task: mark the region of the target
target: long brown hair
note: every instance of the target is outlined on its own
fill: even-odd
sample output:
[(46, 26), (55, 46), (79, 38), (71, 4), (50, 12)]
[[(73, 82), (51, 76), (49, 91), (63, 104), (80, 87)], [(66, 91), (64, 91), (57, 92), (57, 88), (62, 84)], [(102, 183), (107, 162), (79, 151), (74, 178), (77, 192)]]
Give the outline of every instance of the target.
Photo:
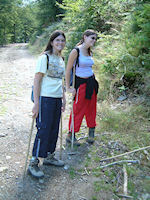
[(55, 30), (51, 35), (46, 48), (45, 51), (49, 51), (50, 54), (54, 53), (53, 52), (53, 48), (51, 44), (55, 38), (56, 38), (61, 35), (64, 37), (64, 38), (66, 42), (66, 37), (63, 31), (59, 30)]
[[(84, 43), (84, 36), (96, 35), (97, 38), (97, 33), (93, 30), (91, 29), (86, 30), (83, 34), (82, 37), (82, 38), (79, 43), (78, 42), (76, 46), (78, 46)], [(89, 46), (88, 50), (88, 54), (91, 55), (91, 49)]]

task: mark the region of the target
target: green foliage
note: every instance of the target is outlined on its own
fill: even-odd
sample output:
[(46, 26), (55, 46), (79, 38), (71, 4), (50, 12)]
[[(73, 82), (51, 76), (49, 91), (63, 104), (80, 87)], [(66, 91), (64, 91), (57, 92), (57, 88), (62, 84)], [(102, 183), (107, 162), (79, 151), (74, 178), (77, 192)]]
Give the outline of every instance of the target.
[(120, 0), (116, 1), (114, 0), (110, 1), (106, 1), (100, 0), (102, 1), (96, 0), (76, 0), (78, 1), (70, 0), (63, 0), (61, 7), (66, 10), (65, 15), (65, 20), (71, 24), (74, 25), (79, 28), (80, 26), (84, 30), (88, 28), (93, 28), (96, 30), (101, 31), (105, 31), (109, 30), (111, 25), (116, 21), (120, 20), (125, 13), (128, 9), (129, 12), (130, 7), (136, 2), (132, 0), (128, 1), (124, 0), (125, 1)]
[(33, 4), (27, 5), (25, 6), (23, 5), (21, 0), (15, 0), (9, 1), (11, 0), (5, 0), (7, 1), (2, 1), (0, 5), (0, 28), (1, 26), (0, 33), (0, 44), (14, 43), (17, 42), (27, 42), (33, 33), (35, 28), (35, 18), (33, 8)]
[(150, 14), (149, 16), (150, 8), (150, 4), (143, 4), (138, 6), (137, 6), (133, 13), (131, 20), (132, 20), (131, 23), (128, 23), (129, 28), (125, 35), (126, 41), (126, 48), (127, 48), (129, 53), (134, 56), (136, 57), (140, 56), (140, 64), (142, 64), (142, 67), (149, 68), (149, 67), (144, 61), (146, 60), (144, 59), (142, 63), (142, 58), (143, 58), (147, 55), (145, 54), (149, 54), (149, 50), (150, 36), (149, 38), (150, 32), (150, 22), (149, 24), (150, 18)]
[[(141, 147), (145, 147), (149, 145), (149, 119), (150, 115), (146, 115), (149, 113), (149, 107), (146, 108), (142, 102), (141, 97), (134, 104), (130, 104), (126, 103), (122, 104), (116, 104), (110, 106), (110, 102), (101, 103), (98, 107), (100, 109), (98, 112), (98, 124), (96, 138), (96, 143), (91, 147), (90, 152), (91, 158), (88, 163), (88, 168), (86, 169), (91, 169), (92, 173), (90, 174), (98, 178), (93, 184), (95, 194), (92, 196), (98, 199), (106, 199), (103, 197), (99, 198), (99, 195), (104, 194), (107, 190), (107, 196), (110, 191), (112, 196), (114, 192), (116, 194), (122, 193), (123, 186), (124, 182), (124, 175), (122, 170), (123, 166), (121, 165), (116, 165), (108, 167), (101, 169), (100, 166), (109, 164), (114, 160), (99, 162), (93, 158), (95, 154), (101, 159), (124, 153)], [(149, 153), (146, 151), (140, 151), (136, 153), (123, 156), (114, 161), (124, 160), (140, 160), (140, 165), (126, 165), (127, 172), (128, 178), (128, 194), (134, 197), (134, 199), (141, 199), (142, 194), (148, 193), (150, 185), (150, 180), (147, 174), (149, 167)], [(111, 121), (110, 126), (109, 123), (105, 124), (105, 118), (107, 121)], [(110, 197), (109, 200), (114, 198)]]
[(96, 193), (100, 192), (101, 190), (110, 191), (113, 189), (112, 185), (109, 183), (105, 184), (105, 181), (103, 180), (99, 180), (101, 181), (95, 181), (94, 184), (94, 189)]
[(25, 43), (29, 41), (32, 36), (33, 32), (35, 31), (35, 27), (37, 26), (35, 19), (35, 15), (34, 6), (32, 5), (29, 5), (21, 7), (18, 11), (18, 16), (19, 18), (16, 23), (16, 38), (17, 42), (25, 42)]
[(1, 0), (0, 5), (0, 44), (4, 45), (3, 44), (19, 42), (27, 42), (30, 40), (35, 41), (37, 35), (40, 35), (43, 31), (43, 29), (47, 28), (50, 24), (61, 19), (61, 17), (57, 15), (63, 13), (62, 9), (57, 6), (56, 3), (57, 2), (61, 3), (61, 0), (55, 1), (57, 0), (40, 0), (33, 2), (24, 4), (22, 0), (7, 0), (5, 1)]
[(98, 197), (94, 196), (93, 195), (92, 200), (97, 200), (97, 198)]
[[(101, 94), (100, 98), (103, 99), (107, 97), (111, 94), (114, 95), (114, 88), (118, 94), (119, 94), (115, 85), (119, 87), (125, 86), (126, 83), (131, 86), (126, 90), (131, 89), (136, 93), (145, 94), (149, 94), (149, 89), (147, 81), (150, 80), (146, 77), (149, 77), (150, 61), (150, 22), (149, 24), (150, 18), (150, 4), (143, 1), (138, 1), (132, 8), (132, 14), (128, 13), (125, 17), (122, 24), (122, 28), (120, 33), (116, 31), (113, 35), (102, 36), (102, 42), (101, 47), (106, 49), (102, 52), (103, 54), (100, 53), (104, 60), (99, 64), (99, 74), (100, 80), (102, 85), (100, 89), (103, 93), (103, 98)], [(129, 77), (125, 84), (122, 77), (129, 75), (127, 74), (133, 74), (132, 79), (135, 80), (133, 85), (130, 84), (130, 79)], [(137, 74), (141, 76), (134, 78)], [(105, 54), (105, 57), (102, 56)], [(105, 73), (105, 76), (102, 75)]]
[(69, 172), (70, 178), (73, 179), (77, 176), (76, 175), (74, 168), (71, 168)]
[(80, 40), (83, 32), (87, 29), (93, 29), (99, 32), (103, 32), (107, 33), (109, 31), (113, 28), (115, 29), (119, 26), (120, 27), (119, 23), (118, 22), (123, 19), (123, 17), (127, 15), (127, 11), (131, 9), (135, 2), (134, 0), (127, 1), (127, 0), (121, 1), (123, 0), (114, 1), (116, 0), (110, 1), (106, 1), (108, 2), (101, 0), (102, 1), (96, 0), (75, 0), (77, 1), (71, 0), (72, 1), (67, 0), (63, 0), (61, 5), (60, 3), (61, 8), (65, 10), (65, 13), (63, 21), (68, 23), (69, 29), (70, 27), (69, 36), (69, 42), (67, 45), (68, 53)]
[(139, 104), (138, 101), (136, 105), (131, 107), (128, 104), (127, 108), (122, 111), (119, 112), (114, 110), (112, 111), (107, 105), (107, 103), (103, 102), (99, 111), (101, 113), (101, 117), (99, 120), (100, 127), (101, 131), (114, 131), (118, 133), (123, 133), (123, 132), (127, 133), (129, 131), (133, 131), (131, 130), (138, 131), (139, 129), (140, 123), (139, 126), (135, 126), (135, 123), (138, 122), (144, 123), (144, 118), (149, 119), (150, 117), (150, 111), (149, 106), (145, 106), (144, 102), (140, 102), (140, 98), (139, 100)]
[(6, 35), (8, 34), (9, 39), (11, 35), (11, 33), (10, 35), (9, 29), (12, 25), (10, 18), (12, 18), (11, 15), (11, 14), (13, 11), (13, 3), (14, 5), (15, 1), (9, 1), (11, 0), (3, 1), (1, 0), (0, 5), (0, 44), (6, 43), (7, 42), (7, 38)]
[[(147, 83), (149, 82), (148, 76), (149, 72), (150, 55), (149, 51), (150, 37), (149, 38), (150, 30), (149, 16), (150, 10), (150, 5), (148, 1), (134, 0), (114, 0), (110, 1), (96, 0), (63, 0), (55, 3), (61, 8), (58, 8), (64, 10), (63, 19), (61, 23), (57, 23), (56, 28), (54, 22), (49, 28), (43, 28), (49, 24), (43, 20), (42, 13), (40, 16), (41, 29), (37, 29), (32, 38), (33, 44), (35, 36), (44, 30), (45, 33), (40, 37), (36, 43), (40, 44), (41, 48), (36, 49), (41, 49), (46, 43), (52, 30), (56, 29), (58, 27), (66, 32), (67, 39), (67, 43), (65, 51), (65, 56), (66, 60), (72, 48), (80, 41), (83, 32), (87, 29), (95, 29), (99, 34), (100, 38), (97, 42), (97, 45), (94, 51), (94, 57), (96, 69), (99, 73), (95, 74), (100, 82), (100, 87), (98, 99), (104, 100), (109, 97), (114, 98), (118, 97), (122, 91), (128, 92), (129, 89), (140, 94), (149, 94), (149, 87)], [(39, 10), (41, 6), (46, 6), (43, 1), (39, 0), (37, 6), (39, 12), (44, 12), (48, 14), (49, 7)], [(130, 80), (129, 76), (124, 83), (123, 77), (127, 77), (130, 74), (134, 74)], [(49, 18), (49, 22), (57, 20), (58, 19), (52, 20), (53, 13), (50, 20)], [(132, 78), (134, 80), (134, 84), (130, 84)], [(55, 4), (53, 0), (51, 4)], [(140, 74), (138, 78), (136, 74)], [(119, 88), (124, 88), (123, 90)]]
[(61, 0), (38, 0), (37, 3), (37, 7), (36, 16), (38, 25), (37, 26), (37, 33), (40, 34), (43, 32), (44, 28), (47, 28), (50, 24), (55, 22), (61, 19), (61, 17), (59, 15), (63, 13), (63, 10), (62, 9), (58, 7), (57, 3), (60, 3), (61, 5)]

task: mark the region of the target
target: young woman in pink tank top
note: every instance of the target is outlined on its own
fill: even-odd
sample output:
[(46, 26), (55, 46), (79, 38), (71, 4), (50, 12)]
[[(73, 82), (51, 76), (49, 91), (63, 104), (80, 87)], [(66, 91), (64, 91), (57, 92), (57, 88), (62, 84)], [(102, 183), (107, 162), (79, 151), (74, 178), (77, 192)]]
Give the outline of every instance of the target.
[[(86, 120), (87, 126), (89, 129), (87, 142), (91, 144), (94, 142), (94, 135), (96, 124), (96, 109), (97, 99), (98, 87), (98, 83), (95, 78), (92, 68), (92, 67), (94, 63), (91, 53), (91, 47), (93, 47), (97, 39), (97, 34), (92, 30), (86, 30), (83, 34), (83, 36), (81, 40), (76, 46), (76, 48), (72, 50), (69, 56), (66, 72), (66, 88), (67, 92), (71, 93), (75, 96), (73, 105), (73, 109), (74, 119), (72, 123), (72, 111), (70, 114), (69, 125), (69, 129), (68, 134), (66, 138), (66, 143), (71, 143), (72, 139), (72, 128), (74, 124), (74, 130), (75, 136), (78, 131), (79, 132), (84, 115)], [(78, 56), (78, 65), (76, 66), (75, 75), (75, 88), (71, 88), (70, 85), (70, 74), (72, 69), (76, 62)], [(79, 146), (80, 144), (74, 136), (74, 145)], [(78, 55), (78, 50), (79, 52), (79, 58)]]

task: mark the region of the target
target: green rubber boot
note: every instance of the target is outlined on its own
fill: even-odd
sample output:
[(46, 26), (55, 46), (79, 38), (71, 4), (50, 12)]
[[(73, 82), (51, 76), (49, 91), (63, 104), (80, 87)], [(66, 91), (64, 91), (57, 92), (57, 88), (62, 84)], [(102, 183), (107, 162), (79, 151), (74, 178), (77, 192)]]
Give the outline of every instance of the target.
[(87, 139), (87, 141), (89, 144), (93, 144), (94, 143), (94, 139), (95, 127), (91, 128), (89, 128), (89, 135)]

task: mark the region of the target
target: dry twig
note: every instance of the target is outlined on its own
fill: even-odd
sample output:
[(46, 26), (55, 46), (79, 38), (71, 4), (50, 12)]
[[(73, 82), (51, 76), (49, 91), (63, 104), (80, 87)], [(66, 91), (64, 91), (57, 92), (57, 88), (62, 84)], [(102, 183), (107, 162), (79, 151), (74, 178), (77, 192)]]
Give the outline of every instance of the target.
[(121, 154), (114, 156), (110, 157), (100, 160), (100, 162), (105, 161), (116, 158), (126, 155), (137, 152), (143, 150), (150, 148), (150, 146), (146, 146), (148, 147), (143, 147), (132, 151)]
[(118, 197), (122, 198), (133, 199), (133, 197), (131, 196), (126, 195), (122, 194), (117, 194)]
[(103, 166), (100, 166), (100, 169), (111, 166), (117, 164), (127, 163), (140, 164), (140, 161), (138, 160), (121, 160), (119, 161), (118, 161), (111, 163), (108, 164)]
[(87, 175), (89, 175), (88, 170), (87, 172), (86, 166), (84, 169)]

